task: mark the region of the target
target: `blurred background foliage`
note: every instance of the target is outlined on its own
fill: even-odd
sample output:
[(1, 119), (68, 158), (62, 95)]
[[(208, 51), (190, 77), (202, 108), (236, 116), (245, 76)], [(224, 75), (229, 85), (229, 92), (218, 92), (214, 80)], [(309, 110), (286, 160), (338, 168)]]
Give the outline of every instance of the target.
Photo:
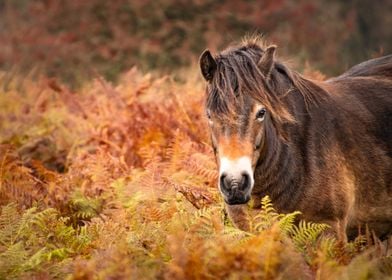
[(328, 236), (321, 236), (326, 225), (301, 222), (294, 225), (298, 212), (279, 216), (268, 198), (263, 198), (261, 211), (249, 212), (250, 233), (235, 228), (227, 217), (216, 184), (218, 175), (211, 147), (204, 109), (204, 84), (196, 64), (199, 55), (206, 46), (215, 52), (248, 34), (264, 33), (268, 41), (279, 45), (279, 59), (287, 58), (308, 77), (319, 79), (338, 73), (351, 65), (368, 58), (391, 52), (391, 0), (373, 1), (269, 0), (259, 1), (203, 0), (108, 1), (0, 0), (0, 279), (345, 279), (392, 279), (392, 237), (386, 247), (364, 228), (357, 239), (345, 245)]
[(229, 43), (240, 39), (247, 34), (260, 33), (265, 34), (268, 41), (278, 44), (280, 54), (293, 60), (300, 69), (308, 62), (315, 68), (326, 74), (335, 74), (360, 61), (392, 51), (392, 2), (388, 0), (373, 1), (369, 0), (328, 1), (314, 0), (265, 0), (261, 1), (209, 0), (145, 0), (141, 1), (125, 0), (106, 1), (102, 0), (81, 1), (77, 0), (60, 1), (56, 0), (0, 0), (0, 65), (1, 69), (28, 72), (34, 70), (62, 80), (73, 85), (81, 85), (83, 80), (99, 74), (110, 80), (115, 80), (120, 73), (134, 65), (146, 70), (158, 69), (163, 72), (194, 64), (200, 54), (207, 46), (215, 51), (223, 48)]

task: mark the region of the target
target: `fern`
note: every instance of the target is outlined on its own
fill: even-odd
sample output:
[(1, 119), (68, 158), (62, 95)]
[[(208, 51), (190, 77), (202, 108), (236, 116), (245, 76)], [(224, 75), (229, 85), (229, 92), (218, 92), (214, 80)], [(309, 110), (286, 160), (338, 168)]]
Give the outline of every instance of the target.
[(49, 252), (45, 254), (44, 253), (44, 257), (49, 261), (54, 260), (52, 259), (56, 258), (60, 260), (66, 259), (70, 254), (74, 253), (73, 251), (67, 248), (57, 248), (59, 249), (54, 249)]
[(294, 226), (295, 226), (295, 222), (298, 216), (302, 213), (298, 211), (294, 211), (294, 212), (279, 216), (278, 225), (280, 229), (284, 234), (288, 234), (292, 231)]
[(97, 198), (89, 198), (84, 195), (80, 191), (76, 191), (71, 197), (69, 203), (70, 214), (72, 221), (73, 225), (77, 225), (84, 221), (90, 220), (98, 215), (101, 211), (102, 207), (102, 203), (101, 199)]
[(220, 214), (220, 209), (215, 207), (209, 208), (202, 208), (195, 212), (193, 222), (189, 231), (193, 234), (197, 234), (206, 238), (207, 238), (214, 234), (218, 232), (223, 231), (223, 219)]
[(19, 228), (20, 224), (19, 218), (20, 216), (16, 208), (16, 203), (12, 203), (2, 207), (1, 211), (0, 220), (0, 241), (2, 246), (8, 246), (14, 244)]
[(293, 241), (295, 245), (300, 251), (304, 251), (306, 247), (310, 245), (314, 245), (316, 243), (317, 239), (323, 231), (330, 227), (329, 226), (325, 224), (321, 224), (310, 222), (308, 222), (301, 220), (298, 226), (294, 225), (290, 230), (289, 228), (289, 232)]
[[(0, 215), (0, 279), (227, 279), (358, 279), (369, 277), (382, 279), (390, 275), (390, 258), (382, 256), (379, 243), (372, 242), (370, 233), (345, 246), (321, 234), (327, 226), (301, 221), (299, 212), (281, 214), (276, 211), (269, 197), (262, 198), (260, 210), (249, 209), (250, 233), (235, 228), (224, 213), (223, 202), (216, 185), (217, 173), (204, 121), (202, 85), (188, 77), (194, 77), (193, 72), (181, 72), (188, 82), (178, 83), (170, 78), (155, 79), (133, 68), (116, 86), (101, 80), (88, 83), (75, 94), (56, 82), (43, 80), (38, 83), (27, 78), (17, 87), (0, 95), (0, 143), (0, 160), (0, 205), (4, 205)], [(59, 162), (65, 166), (64, 173), (47, 170), (46, 164)], [(35, 154), (36, 147), (41, 157), (30, 160)]]
[(360, 236), (356, 237), (354, 241), (347, 244), (346, 248), (350, 254), (354, 255), (355, 254), (362, 252), (369, 246), (367, 238), (363, 235), (358, 235)]
[(19, 213), (15, 204), (10, 204), (3, 207), (0, 217), (0, 241), (2, 245), (0, 249), (0, 278), (14, 278), (24, 272), (37, 270), (44, 263), (51, 264), (54, 260), (59, 261), (65, 260), (76, 253), (82, 253), (89, 245), (91, 241), (87, 234), (86, 230), (77, 230), (67, 225), (69, 218), (60, 217), (57, 210), (50, 208), (40, 211), (35, 208), (28, 209), (22, 214)]
[(273, 207), (272, 200), (268, 197), (270, 196), (266, 196), (262, 198), (261, 203), (261, 209), (257, 215), (252, 219), (251, 220), (251, 227), (252, 231), (259, 232), (271, 227), (274, 223), (278, 221), (281, 216), (276, 211)]

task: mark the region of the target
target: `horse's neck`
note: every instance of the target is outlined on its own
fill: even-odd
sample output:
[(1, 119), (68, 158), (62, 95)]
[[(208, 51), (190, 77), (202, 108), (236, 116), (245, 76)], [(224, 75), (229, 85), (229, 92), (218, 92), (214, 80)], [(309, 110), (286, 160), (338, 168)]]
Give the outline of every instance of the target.
[(267, 152), (262, 159), (260, 159), (255, 171), (255, 187), (253, 193), (260, 198), (266, 195), (269, 195), (274, 203), (278, 203), (282, 200), (286, 200), (285, 195), (287, 195), (289, 189), (295, 188), (297, 183), (303, 181), (300, 177), (302, 173), (297, 170), (301, 165), (296, 162), (297, 158), (294, 151), (290, 148), (290, 146), (281, 139), (277, 137), (274, 137), (276, 143), (271, 143), (274, 147)]
[[(266, 195), (270, 196), (275, 206), (279, 209), (279, 205), (284, 205), (285, 210), (295, 207), (296, 197), (301, 194), (302, 186), (306, 179), (304, 176), (304, 154), (306, 151), (301, 150), (297, 142), (304, 138), (303, 131), (303, 127), (309, 119), (308, 109), (302, 96), (297, 93), (293, 93), (293, 96), (287, 100), (292, 106), (290, 110), (294, 117), (300, 121), (285, 125), (282, 129), (284, 134), (287, 134), (288, 139), (285, 141), (279, 136), (276, 128), (271, 129), (270, 133), (273, 134), (270, 143), (267, 143), (266, 151), (265, 155), (261, 157), (255, 171), (255, 187), (254, 192), (258, 197), (262, 197)], [(305, 144), (301, 147), (305, 148)]]

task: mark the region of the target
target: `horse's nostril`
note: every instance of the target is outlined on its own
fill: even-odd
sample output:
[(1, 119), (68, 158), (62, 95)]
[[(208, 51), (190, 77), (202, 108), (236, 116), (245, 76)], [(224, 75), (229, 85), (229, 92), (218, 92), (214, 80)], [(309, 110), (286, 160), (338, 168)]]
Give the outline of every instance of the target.
[(221, 179), (224, 179), (227, 175), (226, 171), (225, 173), (224, 171), (221, 175)]
[(236, 190), (242, 192), (246, 190), (250, 187), (251, 181), (251, 180), (250, 176), (248, 172), (243, 172), (237, 176), (232, 176), (228, 174), (224, 171), (220, 176), (219, 181), (220, 179), (220, 184), (222, 191), (229, 193), (231, 193), (235, 191)]
[(228, 190), (229, 190), (229, 185), (226, 178), (227, 177), (227, 173), (223, 172), (220, 177), (220, 184), (223, 189)]
[(243, 189), (247, 189), (245, 188), (249, 187), (250, 183), (250, 177), (248, 173), (247, 172), (243, 172), (242, 174), (241, 183), (241, 188)]

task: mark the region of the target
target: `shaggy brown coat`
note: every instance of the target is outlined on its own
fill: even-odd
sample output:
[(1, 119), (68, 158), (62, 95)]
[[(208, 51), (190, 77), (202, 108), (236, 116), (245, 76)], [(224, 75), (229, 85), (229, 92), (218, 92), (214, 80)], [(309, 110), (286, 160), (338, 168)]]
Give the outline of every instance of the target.
[[(346, 233), (350, 238), (358, 232), (358, 227), (366, 224), (381, 237), (392, 233), (392, 55), (370, 60), (355, 66), (340, 76), (321, 82), (312, 81), (291, 70), (284, 64), (274, 59), (275, 45), (265, 48), (252, 39), (239, 46), (230, 48), (213, 57), (208, 50), (201, 57), (200, 64), (203, 76), (208, 81), (207, 90), (207, 112), (223, 125), (238, 126), (237, 132), (246, 131), (247, 122), (238, 123), (238, 116), (248, 114), (246, 118), (251, 118), (252, 104), (257, 101), (266, 107), (268, 114), (263, 126), (263, 139), (255, 149), (254, 185), (252, 196), (258, 202), (264, 195), (269, 195), (278, 211), (286, 213), (296, 210), (302, 211), (304, 219), (329, 224), (341, 240), (346, 240)], [(244, 216), (244, 205), (228, 205), (228, 211), (233, 221), (240, 227), (247, 228)], [(219, 132), (212, 128), (212, 137), (217, 139)], [(213, 141), (214, 150), (219, 154), (219, 145)]]

